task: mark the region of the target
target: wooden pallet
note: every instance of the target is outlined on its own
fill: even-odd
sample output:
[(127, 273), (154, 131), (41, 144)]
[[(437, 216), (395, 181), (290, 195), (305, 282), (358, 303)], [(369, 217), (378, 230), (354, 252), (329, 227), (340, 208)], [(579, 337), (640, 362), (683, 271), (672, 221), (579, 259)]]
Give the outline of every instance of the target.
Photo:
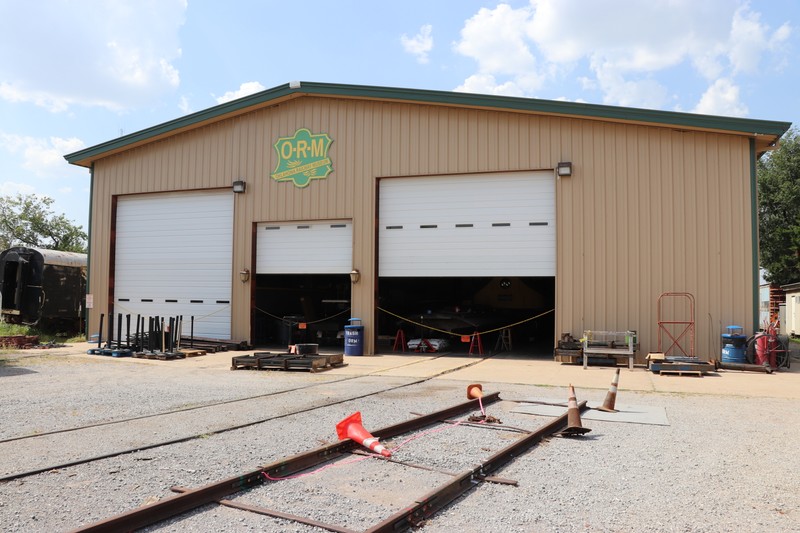
[(651, 360), (649, 363), (649, 369), (654, 373), (661, 375), (686, 375), (701, 376), (707, 373), (715, 370), (714, 366), (705, 362), (668, 362), (657, 360)]
[(680, 376), (689, 375), (693, 376), (702, 377), (704, 373), (698, 370), (684, 370), (676, 369), (672, 370), (668, 369), (663, 369), (659, 371), (659, 375), (676, 375)]
[(155, 358), (159, 360), (172, 360), (180, 358), (184, 358), (180, 353), (174, 352), (157, 352)]
[(172, 360), (185, 357), (182, 354), (177, 352), (149, 352), (134, 352), (132, 355), (133, 357), (138, 358), (154, 360)]
[(206, 355), (207, 352), (205, 350), (197, 349), (181, 349), (180, 348), (179, 353), (186, 357), (193, 357), (197, 356)]
[(300, 356), (293, 354), (273, 354), (269, 352), (257, 352), (253, 355), (232, 357), (231, 370), (244, 369), (271, 370), (307, 370), (313, 372), (326, 369), (343, 366), (344, 362), (343, 354), (319, 355), (319, 354)]
[(582, 349), (574, 350), (556, 348), (554, 351), (554, 361), (557, 362), (572, 364), (578, 364), (582, 362)]

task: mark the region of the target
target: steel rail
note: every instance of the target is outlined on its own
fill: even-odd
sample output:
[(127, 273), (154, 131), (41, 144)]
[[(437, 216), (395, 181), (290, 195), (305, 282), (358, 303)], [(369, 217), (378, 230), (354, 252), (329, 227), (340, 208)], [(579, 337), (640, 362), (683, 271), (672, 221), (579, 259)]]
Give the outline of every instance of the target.
[[(328, 462), (354, 449), (358, 444), (350, 439), (340, 441), (263, 466), (258, 469), (174, 496), (149, 505), (140, 507), (102, 521), (75, 529), (74, 532), (101, 532), (115, 533), (143, 528), (184, 513), (206, 504), (221, 500), (230, 495), (267, 482), (265, 474), (271, 477), (286, 477), (323, 463)], [(442, 418), (448, 418), (478, 408), (480, 404), (477, 398), (445, 409), (377, 430), (371, 433), (378, 438), (389, 438), (420, 429), (439, 422)], [(499, 392), (482, 396), (483, 405), (489, 405), (499, 400)]]
[(68, 428), (54, 430), (32, 434), (0, 439), (0, 444), (21, 440), (34, 439), (54, 435), (80, 431), (95, 428), (154, 418), (208, 408), (221, 406), (236, 403), (248, 402), (252, 400), (272, 397), (326, 385), (330, 385), (359, 378), (363, 376), (352, 376), (298, 387), (279, 390), (273, 392), (226, 400), (206, 403), (194, 406), (175, 409), (148, 414), (89, 424)]
[[(220, 434), (245, 428), (283, 418), (359, 399), (410, 386), (421, 384), (446, 374), (481, 363), (492, 356), (487, 356), (452, 369), (449, 369), (428, 377), (419, 379), (403, 384), (353, 397), (346, 398), (330, 403), (276, 416), (261, 419), (198, 434), (153, 443), (59, 464), (46, 466), (27, 471), (10, 474), (0, 477), (0, 482), (11, 481), (43, 473), (48, 471), (66, 468), (128, 454), (190, 441), (199, 438)], [(264, 396), (266, 397), (282, 394), (286, 392), (294, 392), (308, 388), (351, 380), (372, 375), (371, 373), (312, 385), (284, 391), (278, 391)], [(161, 414), (147, 415), (141, 418), (153, 418), (174, 413), (166, 412)], [(218, 407), (216, 403), (196, 408)], [(34, 439), (43, 435), (24, 437)], [(407, 363), (398, 367), (407, 366), (417, 363)], [(109, 425), (119, 422), (110, 422), (102, 425)], [(247, 399), (230, 401), (244, 401)], [(135, 418), (130, 421), (139, 420)], [(219, 405), (224, 405), (227, 401)]]
[[(34, 439), (52, 435), (74, 432), (100, 427), (163, 416), (240, 402), (247, 402), (254, 399), (267, 398), (298, 391), (348, 381), (375, 374), (377, 371), (360, 375), (350, 376), (319, 383), (314, 383), (298, 387), (245, 397), (206, 403), (194, 406), (163, 411), (155, 413), (93, 423), (75, 427), (52, 430), (33, 434), (22, 435), (0, 439), (0, 444), (21, 440)], [(421, 363), (422, 360), (395, 366), (379, 371), (392, 370)], [(17, 358), (24, 358), (41, 357), (41, 354), (20, 356)], [(425, 360), (426, 362), (447, 356), (439, 355), (434, 357), (430, 357)], [(467, 365), (474, 365), (482, 360), (471, 362)], [(6, 479), (0, 478), (0, 482)], [(456, 370), (463, 368), (459, 366)]]
[[(486, 476), (521, 455), (547, 437), (551, 436), (567, 424), (568, 412), (496, 453), (480, 465), (460, 475), (417, 500), (410, 506), (395, 514), (378, 524), (368, 529), (365, 533), (387, 533), (405, 530), (422, 525), (424, 521), (464, 493), (486, 480)], [(584, 411), (588, 408), (585, 400), (578, 405), (579, 411)]]

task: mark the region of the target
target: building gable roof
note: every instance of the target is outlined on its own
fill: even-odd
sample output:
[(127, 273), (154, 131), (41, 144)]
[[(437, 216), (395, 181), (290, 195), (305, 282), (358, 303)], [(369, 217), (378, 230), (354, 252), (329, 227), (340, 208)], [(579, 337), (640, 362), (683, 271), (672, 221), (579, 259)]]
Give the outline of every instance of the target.
[(94, 161), (132, 148), (186, 131), (306, 95), (379, 101), (402, 102), (515, 112), (659, 126), (690, 130), (709, 131), (747, 136), (756, 139), (756, 149), (759, 154), (774, 147), (780, 138), (791, 126), (791, 122), (783, 122), (675, 112), (560, 101), (430, 90), (306, 82), (292, 82), (191, 114), (63, 156), (69, 163), (89, 168)]

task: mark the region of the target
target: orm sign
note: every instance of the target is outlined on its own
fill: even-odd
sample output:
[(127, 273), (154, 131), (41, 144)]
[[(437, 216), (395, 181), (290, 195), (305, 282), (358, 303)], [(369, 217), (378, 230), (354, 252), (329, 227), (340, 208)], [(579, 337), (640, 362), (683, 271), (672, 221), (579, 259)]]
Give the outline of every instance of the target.
[(312, 134), (307, 128), (300, 128), (290, 137), (281, 137), (275, 142), (274, 147), (278, 157), (278, 162), (271, 176), (277, 182), (292, 181), (297, 188), (306, 188), (312, 180), (326, 178), (333, 170), (332, 163), (327, 153), (333, 140), (326, 134)]

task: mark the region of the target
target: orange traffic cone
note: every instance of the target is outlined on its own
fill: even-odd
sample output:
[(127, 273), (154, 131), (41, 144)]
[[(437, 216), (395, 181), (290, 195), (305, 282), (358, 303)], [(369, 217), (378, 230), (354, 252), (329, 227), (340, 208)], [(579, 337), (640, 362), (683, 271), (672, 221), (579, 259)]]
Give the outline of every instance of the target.
[(617, 369), (609, 390), (602, 406), (596, 409), (607, 412), (618, 412), (615, 408), (615, 402), (617, 393), (620, 374), (620, 370), (618, 367)]
[(472, 384), (467, 386), (467, 399), (479, 399), (483, 397), (482, 388), (482, 384)]
[(356, 412), (339, 422), (336, 427), (338, 438), (341, 439), (349, 438), (361, 444), (374, 452), (386, 457), (390, 457), (392, 453), (379, 443), (379, 440), (371, 435), (362, 425), (361, 412)]
[[(483, 393), (481, 384), (472, 384), (467, 386), (467, 398), (471, 400), (478, 400), (482, 416), (477, 418), (475, 417), (470, 417), (470, 421), (488, 420), (482, 401)], [(497, 420), (492, 417), (493, 422)]]
[(574, 388), (570, 383), (569, 387), (568, 410), (568, 427), (558, 435), (566, 437), (579, 436), (592, 430), (581, 426), (580, 413), (577, 404)]

